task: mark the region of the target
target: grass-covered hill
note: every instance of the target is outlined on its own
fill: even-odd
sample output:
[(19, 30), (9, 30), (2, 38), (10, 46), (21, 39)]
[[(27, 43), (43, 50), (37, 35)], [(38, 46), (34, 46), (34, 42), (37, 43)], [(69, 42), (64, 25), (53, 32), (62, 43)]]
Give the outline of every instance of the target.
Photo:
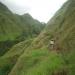
[(22, 55), (28, 46), (32, 44), (31, 43), (33, 39), (29, 39), (27, 40), (26, 40), (15, 45), (7, 52), (2, 56), (0, 58), (0, 75), (8, 75), (8, 74), (12, 69), (16, 63), (18, 59), (20, 56), (21, 55)]
[[(8, 75), (75, 75), (75, 12), (74, 14), (75, 10), (75, 1), (73, 0), (68, 0), (62, 7), (54, 16), (48, 23), (47, 26), (38, 37), (33, 40), (30, 46), (31, 47), (26, 48), (23, 54), (19, 57), (15, 65), (11, 71)], [(50, 48), (50, 40), (53, 39), (55, 40), (54, 48), (52, 51)]]
[(29, 38), (33, 38), (37, 36), (41, 31), (43, 29), (45, 25), (45, 24), (42, 23), (32, 18), (32, 16), (31, 16), (27, 13), (23, 15), (21, 15), (13, 14), (4, 4), (0, 3), (0, 55), (3, 55), (10, 47), (16, 43), (24, 40)]

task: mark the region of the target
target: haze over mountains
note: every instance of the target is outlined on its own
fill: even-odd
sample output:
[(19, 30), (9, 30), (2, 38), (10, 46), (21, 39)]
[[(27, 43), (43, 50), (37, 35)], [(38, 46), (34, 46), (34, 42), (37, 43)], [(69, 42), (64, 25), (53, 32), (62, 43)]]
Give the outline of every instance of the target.
[[(43, 25), (39, 25), (42, 26), (41, 28), (39, 32), (39, 26), (36, 24), (33, 24), (37, 26), (37, 27), (33, 29), (38, 29), (36, 32), (37, 33), (32, 33), (33, 37), (32, 35), (31, 37), (29, 32), (28, 35), (29, 36), (24, 36), (20, 35), (20, 38), (24, 37), (25, 39), (19, 41), (19, 43), (15, 44), (14, 45), (14, 46), (4, 53), (3, 56), (0, 57), (0, 75), (75, 75), (75, 12), (75, 0), (68, 0), (56, 13), (52, 19), (48, 22), (45, 28)], [(24, 24), (23, 24), (24, 16), (26, 15), (22, 16), (19, 22), (23, 22), (22, 23), (22, 25), (29, 25), (33, 23), (28, 24), (31, 20), (30, 21), (28, 17), (25, 18), (29, 20), (24, 21)], [(53, 40), (55, 41), (54, 46), (51, 50), (50, 46), (51, 48), (50, 41)], [(34, 34), (36, 34), (39, 36), (34, 37)], [(19, 15), (14, 15), (17, 16), (19, 18), (20, 18)], [(17, 20), (18, 19), (15, 19), (15, 23)], [(16, 23), (12, 25), (17, 25)], [(15, 40), (13, 39), (9, 38), (11, 39), (9, 40)], [(28, 32), (30, 30), (29, 28)], [(16, 34), (15, 34), (16, 36), (18, 35)], [(27, 13), (26, 16), (28, 15)], [(27, 32), (22, 32), (25, 33)], [(10, 34), (11, 35), (14, 33)], [(22, 19), (23, 17), (23, 21)], [(2, 23), (4, 23), (3, 21)], [(19, 24), (21, 23), (17, 23)], [(9, 26), (11, 26), (10, 24)], [(32, 25), (31, 27), (33, 27)], [(25, 38), (27, 37), (27, 39)], [(8, 24), (8, 21), (7, 22)], [(26, 23), (27, 21), (27, 24)]]
[[(23, 40), (27, 38), (31, 38), (32, 36), (32, 38), (38, 35), (44, 27), (45, 24), (43, 24), (40, 22), (32, 18), (28, 13), (21, 16), (16, 14), (13, 14), (6, 6), (1, 3), (0, 4), (0, 40), (1, 44), (0, 42), (0, 47), (5, 44), (4, 43), (8, 44), (6, 45), (8, 46), (14, 44), (14, 42), (22, 41)], [(0, 49), (1, 52), (3, 50), (1, 49)], [(5, 46), (6, 47), (1, 47), (3, 48), (7, 47)]]
[[(0, 1), (6, 5), (13, 13), (16, 13), (21, 15), (27, 12), (31, 15), (32, 15), (32, 17), (40, 21), (41, 22), (46, 22), (47, 23), (48, 22), (50, 18), (52, 18), (55, 13), (67, 0), (35, 0), (37, 1), (33, 0), (0, 0)], [(38, 13), (38, 11), (39, 11), (39, 12)]]

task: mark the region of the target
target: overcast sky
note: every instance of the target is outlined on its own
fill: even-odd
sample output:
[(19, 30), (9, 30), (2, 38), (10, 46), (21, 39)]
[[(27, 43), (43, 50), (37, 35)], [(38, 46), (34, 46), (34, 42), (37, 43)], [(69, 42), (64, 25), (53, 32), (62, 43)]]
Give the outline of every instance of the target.
[(8, 6), (8, 8), (14, 12), (15, 13), (19, 14), (30, 13), (32, 16), (33, 17), (38, 20), (42, 22), (47, 22), (55, 13), (63, 4), (63, 3), (67, 1), (68, 0), (0, 0), (1, 1)]

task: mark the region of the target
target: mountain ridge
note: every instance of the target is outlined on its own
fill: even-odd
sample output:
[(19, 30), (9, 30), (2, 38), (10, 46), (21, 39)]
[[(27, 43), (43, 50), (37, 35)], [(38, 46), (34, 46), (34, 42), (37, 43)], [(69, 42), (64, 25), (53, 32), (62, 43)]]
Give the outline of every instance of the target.
[[(40, 22), (32, 18), (34, 17), (30, 16), (31, 15), (27, 13), (23, 15), (21, 15), (13, 14), (4, 4), (0, 3), (0, 8), (1, 6), (0, 13), (0, 48), (1, 46), (0, 51), (1, 53), (0, 54), (3, 55), (9, 48), (10, 47), (14, 44), (18, 43), (19, 42), (29, 38), (33, 38), (37, 36), (41, 31), (44, 27), (46, 25), (44, 24), (43, 24)], [(6, 49), (3, 49), (4, 48)]]

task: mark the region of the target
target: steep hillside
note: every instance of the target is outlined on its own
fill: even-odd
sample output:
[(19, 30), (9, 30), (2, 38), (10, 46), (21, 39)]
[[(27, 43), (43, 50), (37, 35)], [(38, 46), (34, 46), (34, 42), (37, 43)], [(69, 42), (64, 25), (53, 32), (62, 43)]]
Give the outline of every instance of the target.
[(35, 37), (40, 33), (43, 28), (44, 28), (45, 24), (43, 24), (38, 21), (34, 19), (28, 14), (21, 15), (13, 14), (6, 6), (1, 3), (0, 4), (0, 55), (2, 55), (13, 45), (18, 42), (22, 41), (26, 39)]
[(60, 50), (66, 50), (64, 51), (69, 50), (73, 50), (74, 48), (74, 44), (75, 46), (74, 42), (75, 38), (74, 40), (74, 34), (75, 30), (74, 32), (75, 26), (75, 20), (74, 22), (75, 18), (74, 16), (75, 16), (74, 10), (75, 12), (75, 4), (74, 6), (75, 2), (74, 0), (68, 0), (61, 8), (59, 11), (57, 11), (53, 18), (49, 21), (46, 27), (42, 32), (33, 42), (33, 48), (41, 48), (49, 45), (51, 39), (55, 40), (55, 46), (56, 44), (59, 48), (60, 46)]
[[(30, 46), (30, 47), (27, 48), (25, 52), (24, 50), (24, 54), (22, 54), (13, 68), (9, 74), (10, 75), (75, 75), (75, 12), (74, 14), (75, 10), (75, 0), (68, 0), (62, 7), (48, 23), (48, 24), (44, 31), (42, 31), (42, 33), (35, 39), (34, 40)], [(54, 48), (51, 51), (50, 46), (50, 40), (53, 40), (51, 39), (55, 40)]]
[(0, 75), (8, 75), (8, 74), (16, 63), (18, 59), (20, 56), (20, 55), (24, 54), (23, 53), (26, 49), (31, 43), (33, 39), (30, 39), (26, 40), (17, 44), (14, 46), (6, 53), (5, 54), (4, 56), (0, 57)]

